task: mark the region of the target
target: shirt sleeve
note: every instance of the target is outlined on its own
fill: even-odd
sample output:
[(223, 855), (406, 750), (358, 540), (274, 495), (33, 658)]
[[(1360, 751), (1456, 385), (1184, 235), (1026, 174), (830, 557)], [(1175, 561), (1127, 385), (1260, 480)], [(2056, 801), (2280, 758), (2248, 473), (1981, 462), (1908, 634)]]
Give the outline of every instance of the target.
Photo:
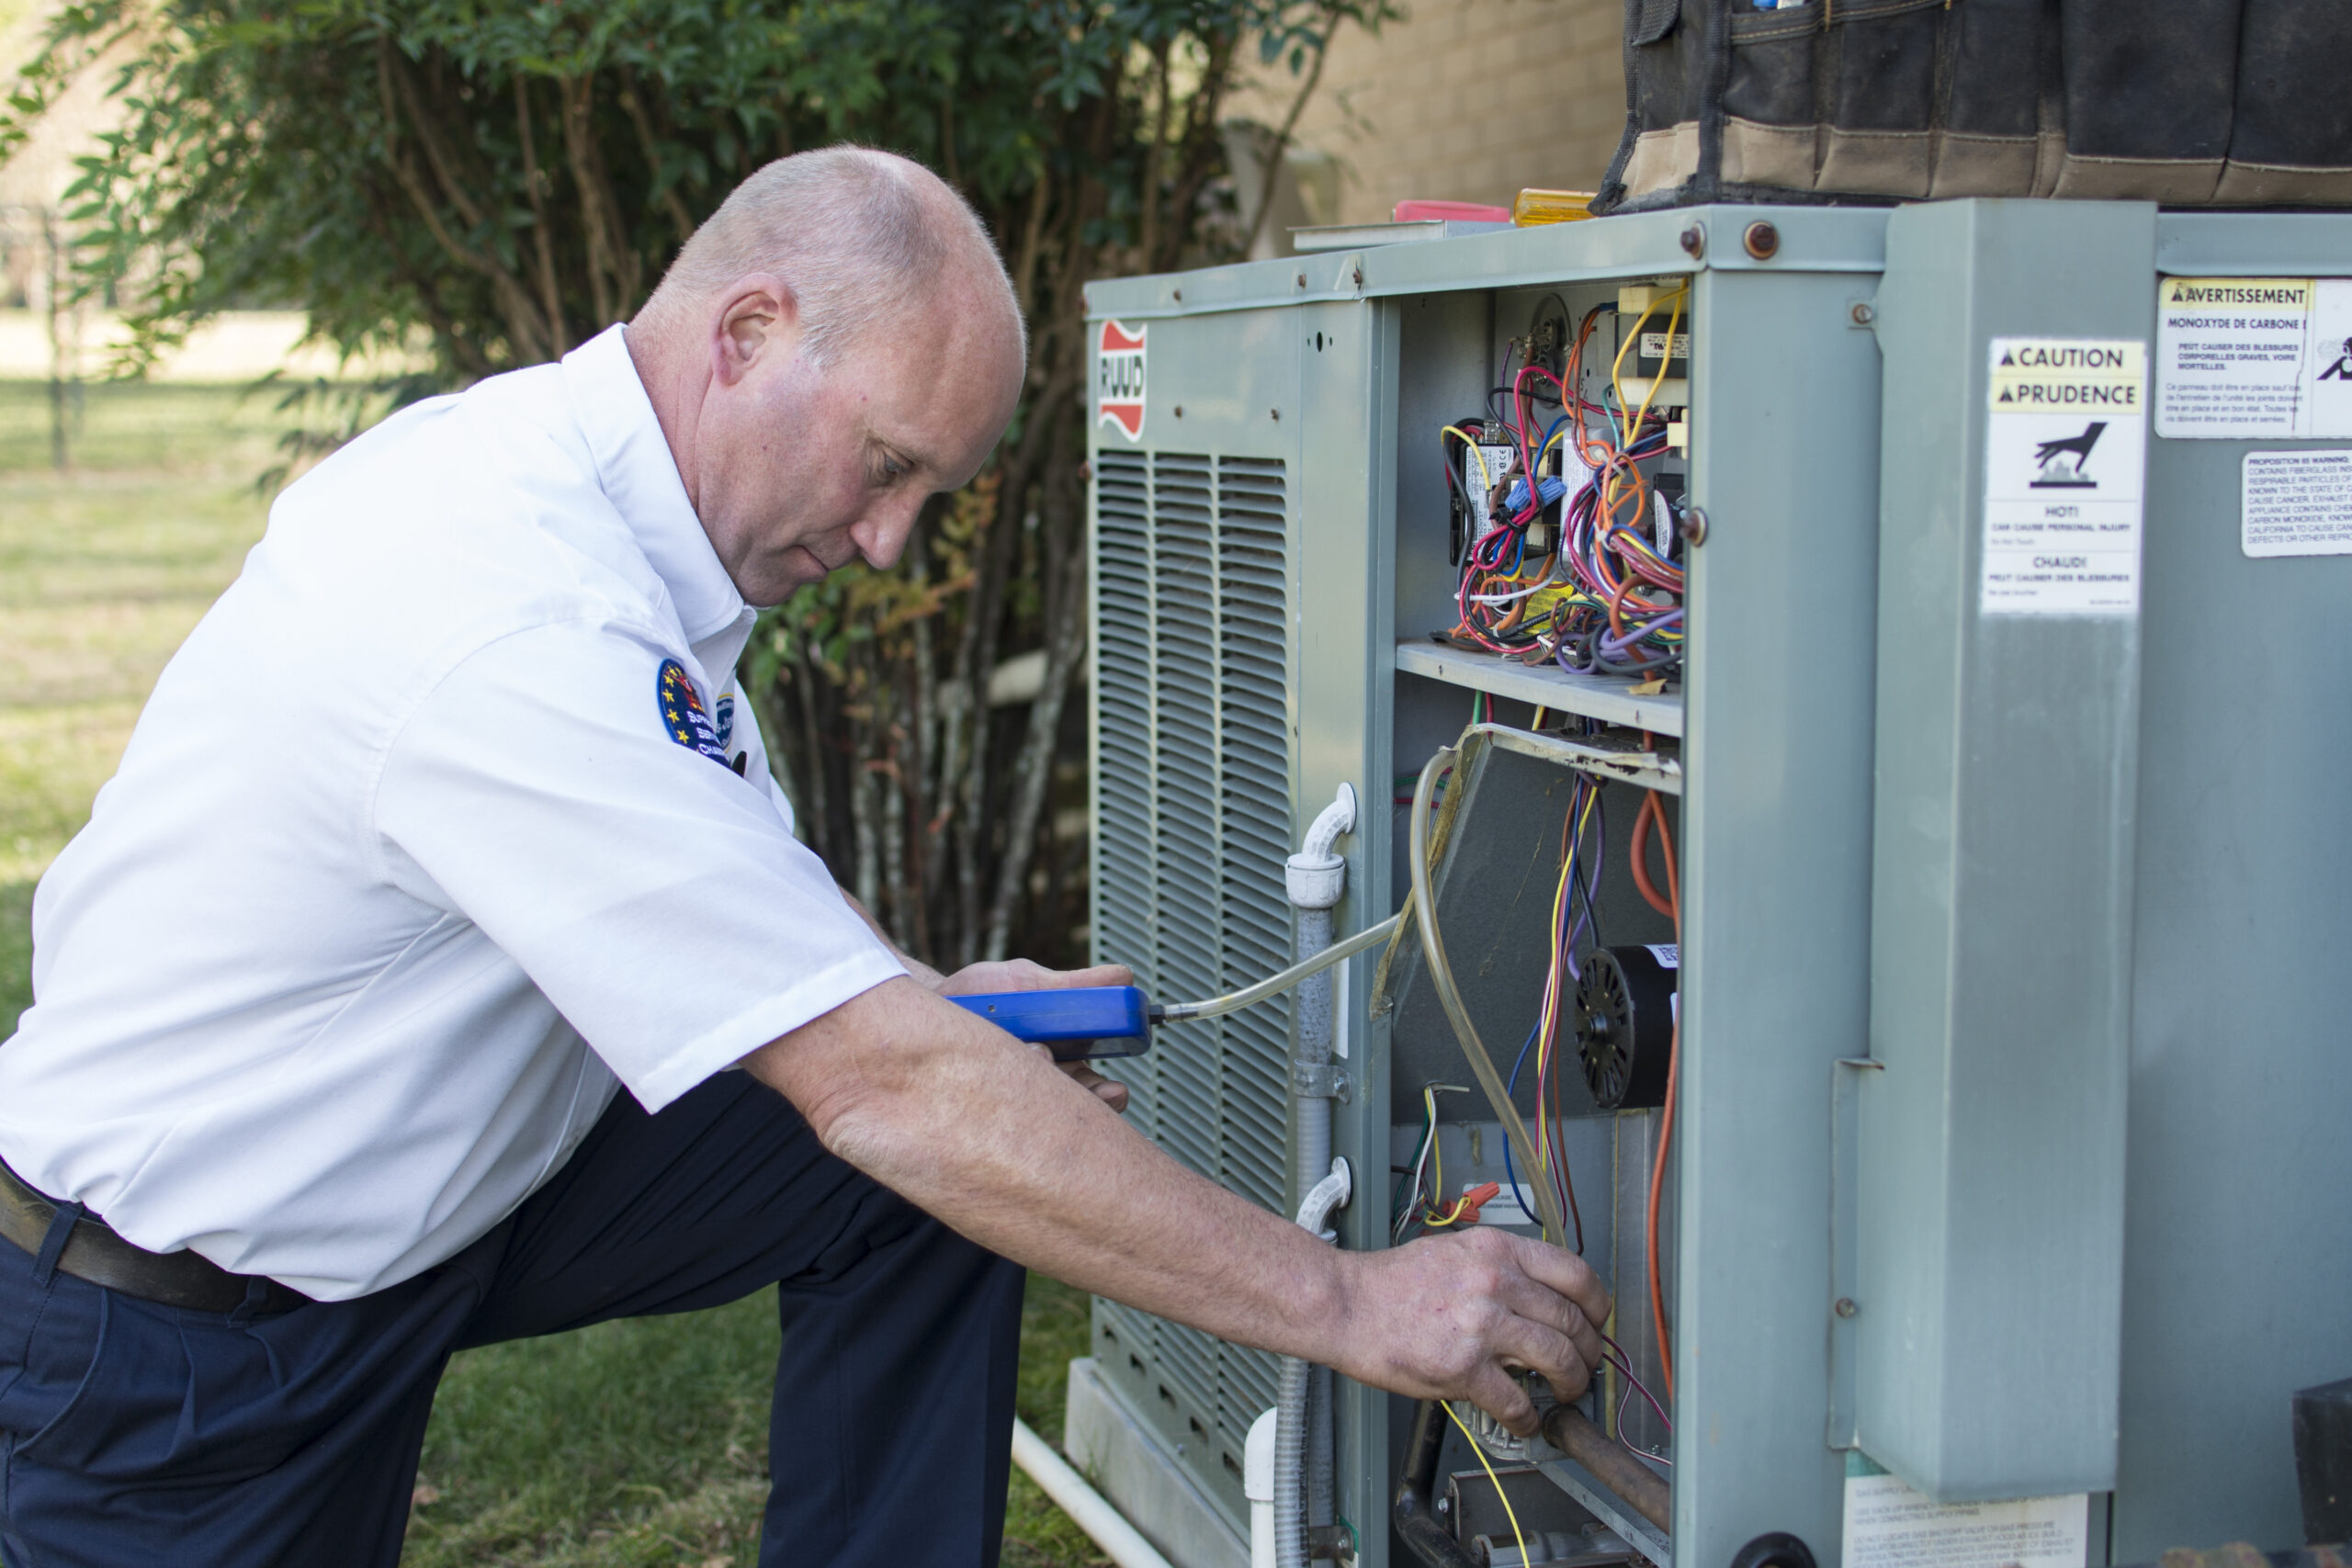
[(764, 776), (738, 777), (725, 758), (697, 748), (675, 697), (684, 678), (707, 707), (714, 697), (686, 660), (641, 631), (596, 622), (565, 622), (509, 635), (473, 653), (440, 682), (404, 724), (390, 750), (375, 792), (374, 825), (390, 879), (415, 897), (475, 924), (517, 964), (650, 1112), (762, 1045), (905, 970), (845, 901), (820, 861), (794, 837)]

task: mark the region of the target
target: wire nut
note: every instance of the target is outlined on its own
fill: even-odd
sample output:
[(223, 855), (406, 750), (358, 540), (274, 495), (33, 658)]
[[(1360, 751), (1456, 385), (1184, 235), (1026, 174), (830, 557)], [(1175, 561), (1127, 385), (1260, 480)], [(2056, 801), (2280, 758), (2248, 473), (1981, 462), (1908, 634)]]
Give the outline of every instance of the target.
[(1684, 510), (1678, 525), (1678, 532), (1687, 544), (1694, 547), (1702, 546), (1706, 540), (1709, 529), (1709, 521), (1703, 509), (1691, 505)]

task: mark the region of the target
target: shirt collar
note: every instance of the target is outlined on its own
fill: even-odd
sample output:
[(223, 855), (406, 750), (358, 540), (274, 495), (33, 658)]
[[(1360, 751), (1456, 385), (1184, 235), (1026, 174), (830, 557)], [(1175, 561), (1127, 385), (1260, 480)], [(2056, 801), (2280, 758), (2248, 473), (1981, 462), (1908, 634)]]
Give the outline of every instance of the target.
[(720, 561), (691, 504), (665, 436), (627, 346), (623, 327), (616, 324), (567, 355), (562, 363), (577, 421), (595, 462), (602, 489), (627, 523), (648, 561), (667, 587), (688, 640), (695, 645), (748, 621), (751, 611)]

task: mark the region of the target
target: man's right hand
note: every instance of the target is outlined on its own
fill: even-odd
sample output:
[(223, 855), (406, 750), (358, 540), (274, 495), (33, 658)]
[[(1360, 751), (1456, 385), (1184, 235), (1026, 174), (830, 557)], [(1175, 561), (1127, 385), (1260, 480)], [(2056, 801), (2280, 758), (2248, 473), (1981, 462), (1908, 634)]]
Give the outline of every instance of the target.
[(1123, 1125), (1103, 1102), (1064, 1076), (1041, 1054), (909, 978), (887, 981), (752, 1054), (743, 1066), (793, 1100), (828, 1149), (984, 1246), (1069, 1283), (1234, 1341), (1331, 1366), (1358, 1381), (1415, 1396), (1469, 1399), (1520, 1433), (1534, 1430), (1534, 1410), (1510, 1371), (1523, 1367), (1545, 1375), (1564, 1398), (1580, 1393), (1601, 1358), (1598, 1326), (1608, 1316), (1609, 1295), (1587, 1264), (1566, 1252), (1487, 1226), (1424, 1238), (1393, 1250), (1360, 1253), (1333, 1249), (1288, 1220), (1202, 1178)]
[(1563, 1402), (1580, 1396), (1601, 1360), (1600, 1325), (1610, 1315), (1610, 1294), (1589, 1265), (1571, 1252), (1493, 1227), (1474, 1226), (1464, 1231), (1423, 1236), (1391, 1251), (1339, 1254), (1350, 1266), (1347, 1304), (1331, 1365), (1358, 1381), (1415, 1397), (1468, 1399), (1521, 1437), (1536, 1431), (1536, 1410), (1512, 1371), (1522, 1368), (1544, 1376)]

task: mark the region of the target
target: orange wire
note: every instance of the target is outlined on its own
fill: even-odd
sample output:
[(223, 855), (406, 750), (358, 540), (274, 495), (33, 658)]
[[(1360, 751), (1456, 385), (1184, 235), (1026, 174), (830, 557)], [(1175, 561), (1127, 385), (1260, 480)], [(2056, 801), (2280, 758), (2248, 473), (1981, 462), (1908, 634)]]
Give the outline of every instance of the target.
[[(1668, 1077), (1645, 1211), (1645, 1249), (1647, 1256), (1647, 1280), (1663, 1385), (1669, 1400), (1673, 1397), (1674, 1386), (1670, 1334), (1664, 1310), (1657, 1236), (1663, 1183), (1673, 1127), (1679, 1076), (1679, 1031), (1678, 1008), (1670, 1042)], [(1649, 791), (1637, 818), (1632, 852), (1637, 886), (1656, 906), (1644, 862), (1645, 819), (1654, 816), (1665, 863), (1668, 891), (1667, 904), (1660, 911), (1672, 916), (1678, 947), (1681, 940), (1678, 873), (1671, 836), (1657, 793)]]
[[(1656, 791), (1648, 791), (1634, 821), (1628, 852), (1636, 889), (1646, 902), (1659, 914), (1679, 920), (1677, 907), (1668, 897), (1658, 893), (1649, 875), (1646, 850), (1651, 822), (1655, 818), (1662, 840), (1667, 837), (1664, 815)], [(1673, 886), (1674, 870), (1670, 845), (1667, 850), (1669, 888)]]

